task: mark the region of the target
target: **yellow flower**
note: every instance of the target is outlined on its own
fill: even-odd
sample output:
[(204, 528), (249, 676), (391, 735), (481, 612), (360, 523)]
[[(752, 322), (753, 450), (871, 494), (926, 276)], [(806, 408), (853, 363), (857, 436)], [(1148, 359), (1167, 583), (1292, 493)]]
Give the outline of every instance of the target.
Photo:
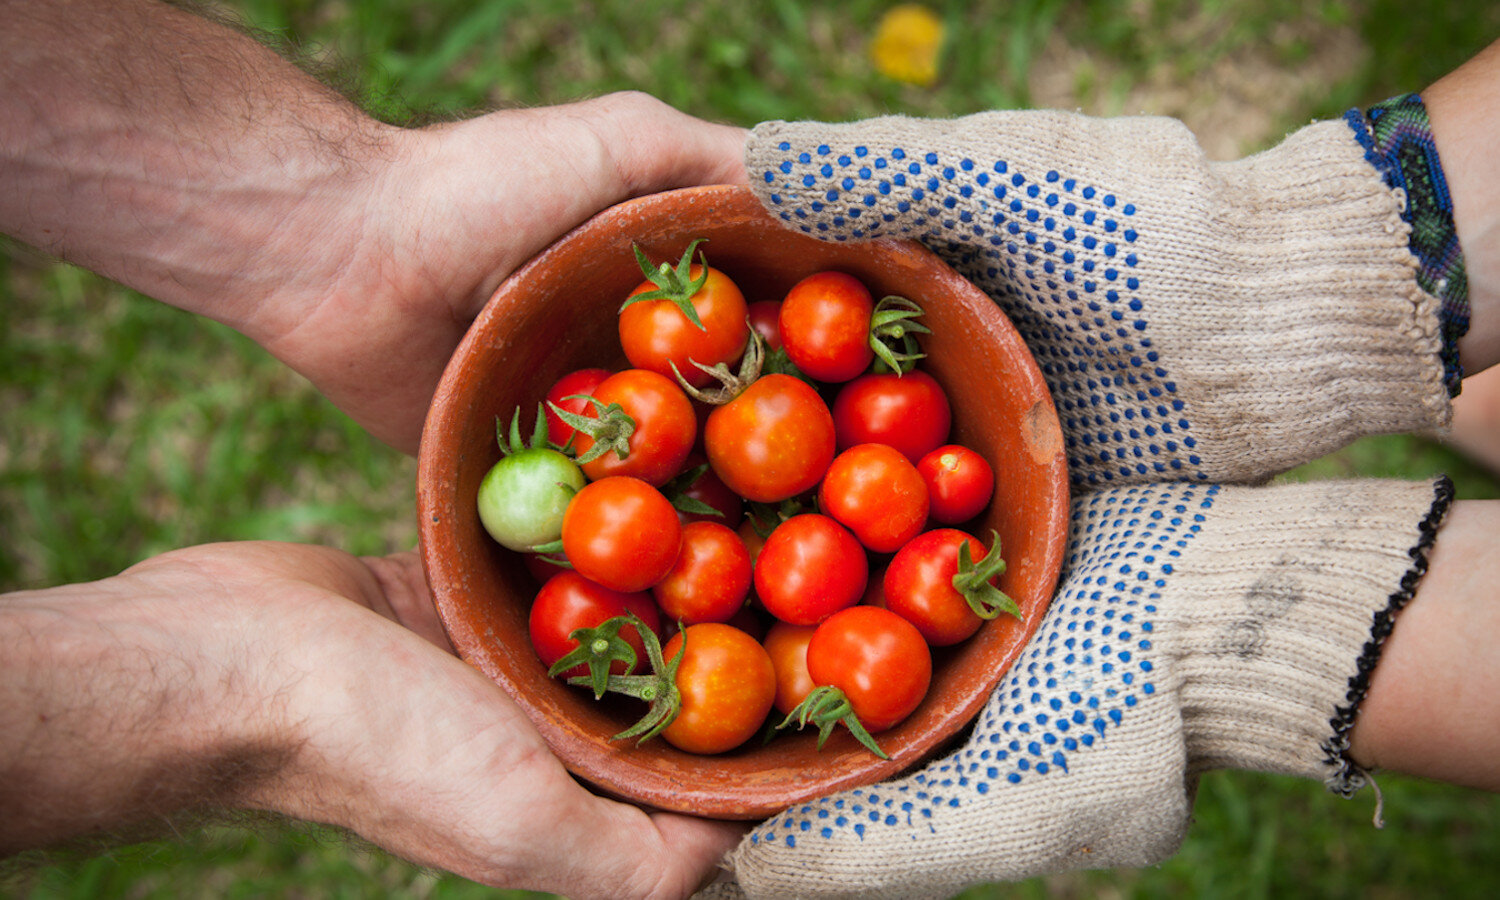
[(922, 86), (929, 86), (936, 80), (939, 56), (944, 36), (944, 23), (931, 9), (918, 4), (902, 4), (891, 8), (882, 16), (870, 47), (870, 54), (874, 65), (879, 72), (893, 79)]

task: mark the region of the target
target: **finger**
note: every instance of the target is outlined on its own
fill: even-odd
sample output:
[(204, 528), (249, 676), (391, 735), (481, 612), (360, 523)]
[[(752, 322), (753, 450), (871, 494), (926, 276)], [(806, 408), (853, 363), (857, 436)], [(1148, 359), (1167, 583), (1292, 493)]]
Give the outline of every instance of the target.
[(621, 92), (575, 105), (606, 148), (618, 174), (614, 200), (682, 187), (710, 184), (745, 184), (747, 180), (743, 160), (744, 144), (749, 132), (741, 128), (708, 122), (679, 111), (645, 93)]
[(701, 871), (701, 877), (689, 889), (698, 891), (724, 872), (726, 858), (750, 830), (751, 823), (713, 821), (671, 813), (656, 813), (651, 816), (667, 845), (684, 859), (696, 861), (694, 867)]
[(746, 823), (709, 820), (668, 812), (645, 813), (638, 808), (598, 797), (590, 797), (589, 810), (581, 820), (589, 825), (572, 836), (579, 842), (568, 853), (553, 853), (559, 864), (569, 865), (557, 887), (575, 900), (590, 898), (646, 897), (655, 898), (688, 897), (719, 875), (723, 861), (748, 830)]
[(427, 583), (420, 559), (415, 552), (408, 551), (381, 557), (362, 557), (361, 561), (367, 566), (375, 579), (384, 602), (375, 608), (442, 650), (452, 653), (454, 649), (446, 634), (436, 610), (430, 588)]

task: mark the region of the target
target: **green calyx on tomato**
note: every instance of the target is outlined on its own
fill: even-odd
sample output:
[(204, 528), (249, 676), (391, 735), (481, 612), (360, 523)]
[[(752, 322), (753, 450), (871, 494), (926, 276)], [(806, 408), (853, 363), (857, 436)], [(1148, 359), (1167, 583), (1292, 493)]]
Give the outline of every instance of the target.
[(491, 467), (482, 480), (477, 493), (476, 504), (481, 521), (487, 532), (501, 545), (520, 552), (537, 552), (547, 550), (560, 538), (562, 517), (572, 498), (587, 482), (575, 461), (550, 442), (545, 417), (539, 404), (537, 421), (530, 442), (522, 440), (518, 407), (514, 413), (507, 433), (500, 418), (496, 418), (496, 435), (502, 458)]
[(503, 427), (501, 418), (496, 416), (496, 440), (503, 458), (531, 449), (544, 448), (556, 450), (562, 449), (550, 441), (549, 428), (541, 404), (538, 403), (538, 415), (530, 440), (523, 440), (520, 428), (520, 407), (515, 409), (507, 430)]
[(633, 243), (632, 247), (637, 261), (646, 280), (655, 285), (656, 289), (631, 296), (621, 306), (621, 311), (635, 303), (654, 300), (666, 300), (676, 306), (689, 321), (701, 330), (707, 330), (691, 301), (707, 281), (708, 271), (706, 260), (700, 252), (701, 269), (698, 278), (691, 278), (692, 258), (694, 251), (706, 239), (696, 239), (690, 243), (675, 268), (666, 262), (654, 266), (639, 246)]
[(810, 501), (804, 501), (803, 497), (793, 496), (776, 503), (750, 502), (748, 514), (755, 532), (763, 538), (767, 538), (777, 525), (803, 513), (816, 511)]
[(731, 373), (726, 364), (720, 363), (713, 366), (705, 366), (695, 360), (691, 360), (696, 367), (718, 381), (721, 386), (713, 390), (705, 390), (692, 386), (682, 375), (674, 362), (670, 364), (678, 383), (690, 397), (713, 406), (721, 406), (733, 400), (761, 376), (765, 360), (765, 351), (763, 341), (752, 329), (749, 333), (737, 373)]
[(891, 295), (883, 298), (876, 304), (871, 320), (869, 344), (877, 359), (875, 371), (899, 375), (911, 371), (919, 360), (926, 356), (920, 350), (914, 334), (931, 334), (931, 329), (913, 320), (923, 315), (921, 307), (913, 301), (903, 297)]
[(784, 347), (778, 347), (768, 351), (765, 355), (762, 371), (767, 374), (785, 374), (810, 383), (813, 381), (792, 362), (789, 355)]
[(661, 491), (678, 511), (692, 515), (706, 515), (724, 519), (724, 513), (700, 499), (688, 495), (689, 488), (711, 468), (706, 462), (685, 471), (663, 485)]
[(583, 433), (594, 441), (588, 450), (575, 458), (578, 464), (583, 465), (601, 457), (612, 449), (622, 461), (630, 454), (630, 440), (636, 431), (636, 422), (617, 401), (606, 405), (590, 395), (571, 395), (568, 399), (583, 399), (595, 409), (597, 415), (592, 417), (582, 415), (565, 410), (554, 403), (549, 405), (554, 414), (577, 433)]
[(778, 730), (786, 728), (796, 721), (799, 731), (810, 723), (817, 725), (819, 732), (817, 747), (821, 750), (835, 727), (841, 722), (860, 743), (881, 759), (889, 758), (858, 718), (849, 699), (842, 689), (832, 685), (822, 685), (814, 688), (800, 704), (777, 726)]
[[(676, 683), (677, 670), (686, 650), (686, 640), (682, 642), (676, 655), (669, 661), (664, 659), (661, 643), (653, 631), (632, 613), (605, 621), (604, 626), (616, 621), (615, 631), (625, 624), (635, 625), (643, 641), (651, 670), (651, 674), (635, 675), (617, 675), (609, 673), (609, 662), (604, 662), (605, 691), (633, 697), (649, 703), (648, 712), (632, 726), (613, 736), (610, 740), (620, 740), (635, 737), (639, 746), (659, 734), (675, 720), (682, 706), (681, 692)], [(597, 698), (603, 696), (597, 687), (596, 676), (575, 676), (568, 679), (570, 684), (595, 688)], [(561, 666), (561, 660), (554, 668)]]
[(954, 588), (961, 593), (976, 615), (987, 620), (996, 618), (1002, 611), (1020, 619), (1021, 611), (1017, 604), (990, 582), (1006, 571), (1006, 564), (1000, 554), (1000, 541), (998, 533), (991, 530), (991, 549), (977, 564), (973, 561), (968, 541), (960, 542), (958, 553), (958, 570), (952, 580)]
[[(554, 678), (578, 665), (586, 665), (590, 674), (586, 676), (577, 676), (569, 681), (586, 683), (593, 690), (595, 699), (601, 699), (607, 690), (612, 664), (621, 661), (626, 671), (633, 669), (637, 660), (636, 652), (626, 639), (619, 634), (621, 628), (629, 624), (634, 617), (632, 613), (628, 616), (615, 616), (592, 628), (577, 628), (569, 634), (579, 645), (548, 668), (548, 675)], [(643, 624), (637, 628), (645, 641), (656, 640), (653, 633)]]

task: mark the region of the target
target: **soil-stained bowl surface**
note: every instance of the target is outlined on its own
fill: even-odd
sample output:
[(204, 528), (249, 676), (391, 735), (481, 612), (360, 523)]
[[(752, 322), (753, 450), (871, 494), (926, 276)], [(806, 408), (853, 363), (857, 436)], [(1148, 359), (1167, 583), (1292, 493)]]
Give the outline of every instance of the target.
[[(893, 776), (935, 753), (975, 716), (1039, 623), (1059, 576), (1066, 538), (1068, 495), (1064, 451), (1058, 421), (1044, 381), (1017, 332), (989, 299), (916, 242), (831, 243), (784, 228), (745, 189), (726, 186), (688, 189), (643, 197), (611, 208), (573, 231), (507, 279), (477, 319), (446, 370), (427, 420), (419, 460), (418, 507), (422, 558), (441, 619), (462, 658), (503, 687), (528, 714), (567, 768), (602, 791), (648, 806), (726, 819), (760, 819), (798, 802)], [(895, 293), (919, 302), (933, 334), (923, 337), (923, 367), (945, 387), (953, 407), (953, 441), (975, 448), (991, 462), (996, 472), (996, 496), (977, 535), (998, 532), (1008, 568), (999, 585), (1023, 610), (1022, 620), (1001, 615), (960, 646), (935, 651), (933, 684), (927, 698), (912, 717), (877, 738), (891, 759), (881, 761), (840, 728), (819, 751), (814, 728), (715, 756), (684, 754), (658, 738), (643, 745), (609, 739), (637, 719), (644, 706), (631, 700), (593, 701), (592, 694), (549, 678), (530, 646), (526, 615), (538, 586), (519, 557), (490, 540), (475, 509), (478, 484), (498, 456), (496, 417), (509, 421), (518, 404), (529, 424), (540, 399), (560, 376), (581, 367), (625, 367), (616, 327), (618, 306), (642, 278), (630, 245), (638, 243), (653, 261), (676, 261), (697, 237), (709, 263), (737, 281), (749, 301), (781, 298), (796, 281), (819, 270), (839, 269), (863, 280), (876, 298)]]

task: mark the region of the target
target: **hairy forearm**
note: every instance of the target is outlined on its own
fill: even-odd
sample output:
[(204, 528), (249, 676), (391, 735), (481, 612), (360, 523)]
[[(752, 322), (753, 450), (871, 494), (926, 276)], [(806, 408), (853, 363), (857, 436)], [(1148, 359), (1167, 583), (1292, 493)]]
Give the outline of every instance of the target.
[(231, 616), (185, 642), (180, 632), (189, 620), (185, 607), (214, 605), (217, 598), (176, 596), (167, 582), (126, 575), (94, 583), (10, 594), (0, 599), (0, 746), (0, 855), (148, 828), (183, 812), (230, 806), (285, 764), (293, 750), (268, 723), (275, 721), (275, 705), (251, 704), (249, 697), (266, 692), (242, 682), (239, 648)]
[(0, 178), (0, 230), (49, 253), (87, 267), (160, 299), (252, 331), (266, 312), (258, 305), (274, 292), (287, 297), (284, 283), (300, 262), (325, 281), (329, 242), (354, 239), (358, 211), (396, 132), (373, 121), (340, 96), (246, 35), (155, 0), (0, 0)]

